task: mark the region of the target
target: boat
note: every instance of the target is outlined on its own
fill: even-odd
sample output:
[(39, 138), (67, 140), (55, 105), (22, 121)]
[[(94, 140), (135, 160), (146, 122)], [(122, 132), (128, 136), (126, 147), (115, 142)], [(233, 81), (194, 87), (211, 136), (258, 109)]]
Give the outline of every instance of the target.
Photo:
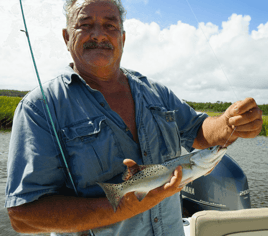
[(181, 192), (181, 206), (185, 236), (268, 236), (268, 208), (251, 208), (250, 192), (246, 175), (236, 161), (232, 157), (227, 154), (225, 154), (221, 161), (209, 175), (201, 177), (186, 185)]

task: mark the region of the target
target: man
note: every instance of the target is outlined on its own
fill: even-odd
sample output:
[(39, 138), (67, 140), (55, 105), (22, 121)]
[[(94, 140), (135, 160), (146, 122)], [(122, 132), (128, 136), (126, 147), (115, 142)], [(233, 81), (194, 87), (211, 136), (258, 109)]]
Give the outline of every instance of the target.
[(130, 168), (136, 163), (141, 164), (161, 163), (167, 159), (180, 155), (182, 144), (189, 152), (195, 148), (202, 149), (216, 145), (232, 144), (238, 137), (253, 138), (260, 132), (262, 124), (261, 113), (254, 100), (249, 98), (234, 104), (219, 118), (210, 118), (203, 114), (197, 114), (186, 104), (182, 102), (166, 87), (150, 81), (139, 73), (120, 68), (120, 62), (126, 37), (123, 28), (122, 16), (123, 12), (120, 1), (104, 0), (69, 1), (67, 16), (68, 26), (63, 31), (63, 37), (74, 61), (60, 76), (44, 85), (48, 102), (67, 160), (73, 180), (79, 196), (75, 196), (58, 148), (44, 109), (39, 89), (35, 89), (24, 98), (18, 106), (14, 120), (8, 164), (8, 179), (6, 193), (6, 203), (13, 228), (18, 232), (27, 233), (57, 232), (62, 233), (83, 231), (85, 235), (184, 235), (181, 217), (178, 188), (182, 175), (181, 169), (177, 167), (170, 182), (150, 192), (140, 203), (132, 192), (126, 195), (115, 212), (101, 189), (95, 183), (108, 181), (114, 183), (121, 181), (122, 172), (126, 169), (122, 162)]

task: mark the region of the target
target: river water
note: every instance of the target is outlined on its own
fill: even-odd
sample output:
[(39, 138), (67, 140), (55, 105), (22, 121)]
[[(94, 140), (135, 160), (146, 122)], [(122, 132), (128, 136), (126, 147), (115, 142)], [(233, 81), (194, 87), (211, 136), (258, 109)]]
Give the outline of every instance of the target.
[[(236, 160), (245, 173), (247, 177), (250, 191), (251, 203), (252, 208), (261, 208), (268, 207), (268, 137), (257, 137), (253, 139), (238, 139), (233, 145), (229, 146), (227, 152), (230, 156)], [(0, 235), (11, 236), (20, 235), (11, 228), (8, 216), (4, 208), (5, 194), (5, 188), (7, 173), (6, 162), (7, 164), (8, 151), (10, 136), (11, 132), (4, 133), (0, 131)]]

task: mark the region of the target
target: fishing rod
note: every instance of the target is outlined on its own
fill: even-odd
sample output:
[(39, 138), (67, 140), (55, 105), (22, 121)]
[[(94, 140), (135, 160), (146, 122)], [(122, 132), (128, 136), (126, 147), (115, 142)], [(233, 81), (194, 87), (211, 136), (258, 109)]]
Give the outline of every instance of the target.
[(29, 32), (28, 32), (25, 18), (22, 4), (22, 0), (20, 0), (21, 11), (23, 19), (25, 30), (20, 30), (25, 33), (27, 38), (30, 51), (36, 74), (40, 89), (43, 97), (43, 101), (47, 110), (49, 117), (50, 122), (60, 150), (65, 166), (70, 179), (75, 192), (78, 197), (78, 193), (76, 188), (72, 177), (66, 160), (61, 144), (55, 127), (47, 101), (47, 99), (44, 93), (43, 86), (42, 86), (38, 71), (34, 56), (30, 41)]

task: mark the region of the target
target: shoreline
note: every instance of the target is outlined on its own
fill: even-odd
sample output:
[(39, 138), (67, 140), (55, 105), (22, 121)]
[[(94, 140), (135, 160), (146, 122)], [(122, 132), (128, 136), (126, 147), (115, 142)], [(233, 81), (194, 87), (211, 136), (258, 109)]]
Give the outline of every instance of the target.
[[(9, 116), (11, 117), (7, 118), (5, 117), (4, 119), (0, 120), (0, 132), (11, 132), (12, 127), (13, 115), (14, 111), (11, 116), (9, 113)], [(261, 136), (268, 137), (268, 115), (264, 115), (262, 116), (263, 122), (262, 129), (259, 135), (257, 136)], [(196, 112), (200, 112), (205, 113), (212, 117), (217, 116), (219, 116), (224, 113), (223, 112), (219, 112), (207, 111), (196, 110)], [(0, 110), (0, 114), (1, 116), (1, 112)]]

